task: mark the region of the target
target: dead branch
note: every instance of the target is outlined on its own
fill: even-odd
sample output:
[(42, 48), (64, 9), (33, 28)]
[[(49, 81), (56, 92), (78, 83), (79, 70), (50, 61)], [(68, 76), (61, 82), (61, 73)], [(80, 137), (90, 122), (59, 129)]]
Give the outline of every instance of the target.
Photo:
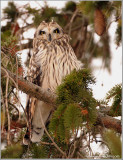
[(2, 109), (3, 117), (4, 118), (0, 121), (2, 121), (1, 124), (1, 130), (2, 134), (4, 130), (5, 118), (5, 103), (3, 95), (2, 86), (1, 88), (1, 100), (3, 108), (2, 107), (3, 111)]
[(26, 119), (27, 122), (26, 112), (23, 105), (21, 104), (20, 99), (18, 99), (17, 95), (13, 92), (11, 93), (13, 93), (15, 97), (18, 101), (24, 112)]
[(16, 105), (12, 104), (9, 100), (8, 104), (12, 106), (14, 109), (15, 107), (15, 109), (18, 113), (18, 117), (20, 113), (20, 112), (18, 108), (17, 109)]
[(69, 26), (70, 24), (69, 29), (69, 37), (71, 33), (71, 29), (73, 21), (77, 14), (78, 10), (79, 9), (76, 9), (71, 18), (70, 22)]
[(7, 145), (10, 145), (11, 144), (10, 139), (10, 116), (8, 106), (8, 101), (7, 96), (8, 92), (9, 78), (10, 77), (7, 77), (6, 82), (6, 100), (5, 98), (6, 111), (7, 115), (8, 125), (7, 138)]

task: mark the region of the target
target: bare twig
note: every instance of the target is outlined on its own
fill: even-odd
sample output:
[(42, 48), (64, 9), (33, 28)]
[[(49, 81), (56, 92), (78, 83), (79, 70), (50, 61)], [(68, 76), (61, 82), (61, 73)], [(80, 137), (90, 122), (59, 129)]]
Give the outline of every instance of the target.
[[(3, 67), (0, 68), (5, 71), (4, 72), (6, 73), (6, 76), (8, 76), (14, 84), (16, 88), (18, 89), (18, 87), (16, 83), (13, 78), (11, 78), (11, 76), (9, 76), (8, 72), (6, 71), (6, 69), (4, 69)], [(13, 93), (16, 98), (20, 104), (20, 105), (21, 106), (25, 114), (26, 115), (25, 109), (24, 109), (23, 105), (21, 104), (20, 100), (17, 95), (14, 92)], [(15, 80), (17, 78), (18, 79), (18, 77), (16, 76)], [(27, 121), (27, 118), (26, 118), (26, 121)], [(20, 116), (20, 113), (19, 116)], [(26, 116), (26, 117), (28, 117)]]
[(13, 91), (13, 93), (14, 95), (20, 104), (20, 105), (22, 108), (26, 116), (25, 108), (24, 110), (24, 108), (17, 96)]
[(1, 89), (1, 98), (3, 105), (3, 113), (2, 111), (3, 115), (2, 124), (2, 130), (1, 128), (2, 133), (3, 133), (5, 121), (5, 104), (3, 95), (2, 86)]
[(8, 106), (8, 102), (7, 97), (8, 91), (9, 79), (9, 75), (6, 80), (6, 97), (5, 102), (6, 106), (6, 110), (8, 122), (8, 126), (7, 137), (7, 145), (10, 145), (11, 144), (10, 139), (10, 118)]
[(18, 113), (19, 116), (20, 111), (19, 110), (15, 105), (10, 102), (8, 102), (11, 106), (15, 108)]
[(79, 157), (83, 159), (84, 158), (86, 158), (79, 152), (76, 153), (80, 156)]
[(6, 73), (5, 76), (8, 76), (14, 84), (17, 89), (18, 87), (14, 79), (10, 76), (9, 75), (6, 69), (2, 67), (1, 68), (1, 73), (2, 71), (2, 70)]
[(75, 11), (76, 12), (74, 12), (72, 17), (71, 18), (69, 25), (69, 33), (68, 33), (70, 37), (72, 25), (73, 21), (75, 18), (77, 14), (78, 10), (77, 8)]
[(72, 147), (73, 149), (73, 142), (70, 146), (68, 154), (68, 157), (66, 158), (70, 158)]
[[(74, 153), (75, 147), (75, 142), (77, 138), (78, 132), (78, 128), (74, 136), (71, 144), (70, 145), (69, 154), (68, 152), (68, 157), (66, 158), (70, 157), (68, 158), (72, 158), (72, 157)], [(74, 148), (72, 153), (71, 155), (72, 146)]]
[(74, 156), (77, 146), (77, 141), (74, 141), (73, 150), (70, 156), (70, 158), (75, 158), (72, 156)]
[(113, 22), (117, 22), (120, 18), (121, 20), (121, 15), (120, 15), (117, 17), (108, 24), (106, 28), (106, 30), (107, 32)]
[[(16, 78), (17, 76), (16, 80), (17, 88), (16, 87), (17, 95), (19, 102), (20, 102), (19, 92), (18, 85), (18, 63), (17, 54), (16, 57)], [(20, 111), (19, 113), (19, 120), (20, 118)]]
[(10, 61), (11, 67), (12, 65), (12, 64), (10, 60), (10, 57), (5, 54), (5, 53), (1, 51), (1, 55), (4, 54), (4, 56), (5, 57), (1, 58), (1, 64), (3, 65), (4, 62), (4, 67), (7, 67)]

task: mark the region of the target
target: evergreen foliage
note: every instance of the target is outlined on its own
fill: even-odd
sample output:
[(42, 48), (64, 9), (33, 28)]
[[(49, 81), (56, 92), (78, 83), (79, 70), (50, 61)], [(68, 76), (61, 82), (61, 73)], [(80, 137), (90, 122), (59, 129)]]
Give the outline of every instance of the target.
[(29, 4), (26, 8), (26, 10), (30, 13), (28, 14), (32, 14), (33, 15), (38, 13), (40, 11), (34, 8), (31, 8)]
[(47, 158), (47, 153), (48, 155), (47, 151), (43, 145), (37, 144), (33, 144), (32, 143), (31, 147), (30, 151), (31, 149), (32, 158)]
[[(45, 144), (45, 142), (49, 143), (49, 145), (47, 144), (48, 145), (43, 144), (39, 144), (42, 145), (46, 158), (57, 158), (55, 157), (60, 158), (61, 156), (61, 155), (58, 151), (54, 145), (52, 145), (52, 141), (50, 139), (47, 135), (48, 134), (44, 134), (44, 136), (42, 138), (42, 142), (44, 142)], [(63, 142), (59, 140), (58, 142), (57, 140), (57, 145), (64, 150), (67, 150), (68, 148), (68, 146)], [(56, 139), (53, 140), (56, 141)], [(43, 156), (39, 157), (42, 158), (42, 157)]]
[(95, 121), (96, 117), (96, 101), (93, 97), (92, 91), (89, 85), (95, 83), (95, 79), (94, 78), (91, 74), (89, 70), (85, 69), (77, 71), (75, 69), (71, 74), (67, 75), (63, 80), (62, 84), (57, 88), (57, 93), (58, 97), (57, 100), (58, 109), (55, 111), (49, 126), (51, 134), (52, 133), (57, 139), (61, 138), (59, 139), (64, 142), (69, 143), (69, 140), (72, 136), (79, 128), (83, 126), (82, 123), (86, 121), (87, 127), (92, 125)]
[(114, 116), (121, 116), (122, 112), (121, 113), (122, 109), (122, 85), (120, 84), (116, 85), (107, 93), (107, 94), (106, 98), (108, 101), (112, 99), (113, 97), (113, 100), (112, 105), (110, 110), (110, 114)]
[[(40, 12), (36, 12), (36, 13), (33, 20), (34, 20), (35, 25), (38, 26), (41, 22), (42, 21), (45, 19), (46, 22), (48, 22), (52, 20), (52, 17), (56, 17), (57, 16), (56, 9), (51, 7), (46, 6), (46, 8), (43, 8)], [(39, 20), (40, 18), (40, 22)]]
[(1, 42), (2, 40), (1, 46), (6, 47), (10, 47), (14, 46), (17, 42), (17, 37), (12, 35), (10, 30), (8, 30), (6, 31), (1, 33)]
[(110, 153), (113, 157), (114, 155), (113, 159), (117, 159), (121, 158), (122, 154), (122, 146), (120, 138), (120, 135), (116, 134), (113, 130), (109, 130), (105, 132), (103, 138), (107, 144), (110, 151), (109, 150), (109, 155)]
[(74, 12), (76, 9), (76, 3), (72, 1), (69, 1), (69, 3), (68, 1), (63, 9), (64, 13), (66, 11), (70, 11)]
[(115, 41), (118, 47), (121, 43), (121, 23), (122, 25), (121, 20), (122, 22), (121, 17), (121, 1), (111, 1), (113, 2), (107, 1), (81, 1), (81, 2), (77, 4), (78, 8), (81, 12), (89, 17), (89, 22), (93, 24), (94, 20), (94, 13), (96, 9), (97, 9), (101, 10), (107, 20), (107, 24), (108, 22), (108, 20), (111, 19), (111, 15), (114, 14), (115, 18), (115, 21), (119, 20), (118, 21), (118, 23), (116, 31), (116, 36)]
[[(95, 83), (95, 78), (91, 75), (90, 70), (86, 69), (84, 69), (82, 70), (77, 71), (75, 70), (73, 71), (63, 79), (62, 83), (59, 87), (58, 85), (57, 92), (58, 97), (57, 102), (57, 104), (63, 103), (67, 104), (75, 102), (79, 102), (78, 103), (82, 100), (83, 96), (84, 95), (89, 96), (88, 93), (89, 91), (91, 96), (92, 94), (92, 88), (91, 90), (90, 85)], [(85, 93), (86, 91), (86, 95)]]
[(122, 33), (122, 24), (121, 20), (119, 20), (117, 26), (116, 33), (116, 37), (115, 41), (118, 47), (120, 45), (122, 41), (121, 37)]
[(1, 158), (21, 158), (24, 152), (23, 148), (21, 144), (14, 144), (10, 146), (7, 146), (5, 151), (4, 149), (1, 153)]
[(14, 23), (15, 17), (17, 17), (19, 13), (17, 7), (16, 9), (16, 5), (12, 2), (9, 2), (8, 5), (3, 11), (6, 16), (6, 18), (10, 19), (12, 23), (13, 21)]

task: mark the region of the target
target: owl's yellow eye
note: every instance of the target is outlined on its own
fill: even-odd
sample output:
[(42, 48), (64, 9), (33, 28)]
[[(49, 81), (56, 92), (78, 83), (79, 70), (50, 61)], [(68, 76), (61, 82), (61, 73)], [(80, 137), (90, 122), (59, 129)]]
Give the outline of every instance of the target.
[(59, 29), (58, 28), (53, 31), (55, 33), (60, 33)]
[(45, 31), (40, 30), (39, 33), (39, 35), (41, 35), (45, 34)]

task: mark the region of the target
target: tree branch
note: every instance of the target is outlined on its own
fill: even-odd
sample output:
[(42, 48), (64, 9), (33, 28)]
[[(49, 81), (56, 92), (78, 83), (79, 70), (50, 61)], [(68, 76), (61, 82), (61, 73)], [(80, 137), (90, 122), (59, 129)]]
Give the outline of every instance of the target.
[(121, 125), (121, 121), (112, 117), (102, 113), (98, 112), (98, 117), (96, 123), (97, 124), (98, 124), (105, 127), (106, 128), (108, 128), (113, 129), (119, 133), (123, 132), (122, 131)]
[[(56, 95), (50, 91), (45, 90), (38, 86), (28, 81), (23, 79), (22, 77), (18, 77), (18, 88), (24, 92), (25, 93), (29, 95), (45, 102), (54, 106), (55, 106), (56, 99)], [(99, 125), (103, 126), (107, 128), (112, 128), (118, 132), (121, 133), (121, 121), (114, 118), (110, 116), (109, 116), (106, 114), (100, 113), (98, 110), (98, 115), (97, 120), (95, 125)], [(15, 82), (17, 79), (16, 75), (12, 73), (6, 69), (5, 71), (5, 69), (1, 67), (1, 76), (10, 76)]]
[[(55, 104), (56, 96), (56, 95), (47, 90), (45, 90), (38, 86), (26, 80), (21, 77), (18, 76), (17, 78), (16, 75), (12, 73), (6, 69), (5, 69), (2, 66), (1, 69), (1, 74), (2, 78), (4, 76), (10, 76), (15, 82), (17, 79), (18, 78), (18, 88), (24, 92), (25, 93), (31, 96), (50, 104), (53, 105)], [(8, 74), (6, 74), (7, 71)], [(6, 72), (4, 71), (6, 70)]]

